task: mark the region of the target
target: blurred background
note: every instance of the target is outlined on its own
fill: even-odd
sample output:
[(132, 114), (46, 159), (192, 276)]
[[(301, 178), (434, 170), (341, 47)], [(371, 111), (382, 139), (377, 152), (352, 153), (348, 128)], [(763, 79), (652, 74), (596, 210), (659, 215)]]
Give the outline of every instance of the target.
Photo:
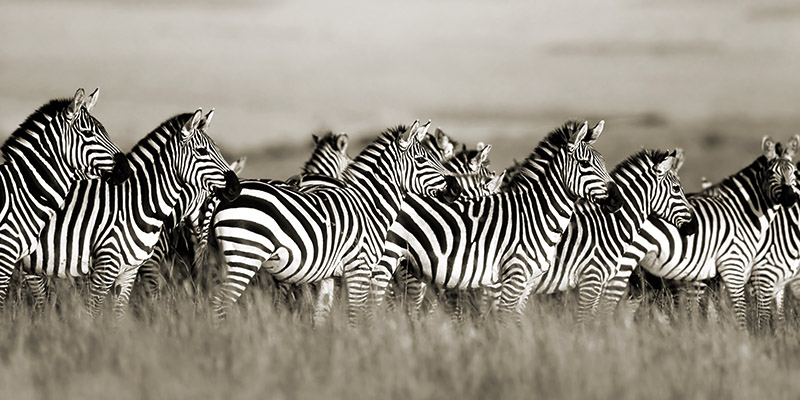
[(5, 139), (33, 110), (51, 98), (71, 96), (78, 87), (101, 88), (101, 96), (94, 113), (124, 151), (170, 116), (200, 107), (218, 110), (210, 132), (230, 160), (245, 154), (250, 158), (244, 176), (283, 178), (298, 173), (311, 148), (311, 134), (332, 130), (350, 134), (352, 156), (385, 127), (428, 118), (456, 139), (471, 145), (478, 141), (493, 143), (492, 166), (499, 171), (526, 156), (546, 133), (568, 119), (606, 120), (606, 130), (596, 147), (605, 154), (610, 167), (641, 147), (686, 148), (687, 161), (681, 174), (688, 190), (699, 188), (700, 175), (716, 181), (743, 167), (760, 154), (760, 138), (767, 133), (783, 142), (800, 131), (800, 2), (603, 0), (558, 2), (533, 1), (417, 0), (391, 2), (379, 0), (299, 1), (247, 0), (221, 1), (41, 1), (3, 0), (0, 4), (0, 139)]

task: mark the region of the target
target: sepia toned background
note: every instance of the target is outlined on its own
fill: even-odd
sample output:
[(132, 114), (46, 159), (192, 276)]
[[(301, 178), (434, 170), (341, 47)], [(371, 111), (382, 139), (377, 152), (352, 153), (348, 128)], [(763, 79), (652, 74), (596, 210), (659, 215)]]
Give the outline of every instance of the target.
[[(445, 0), (392, 2), (359, 0), (327, 1), (80, 1), (62, 2), (5, 0), (0, 5), (0, 137), (7, 136), (31, 111), (49, 98), (70, 96), (77, 87), (101, 88), (102, 97), (95, 112), (124, 150), (168, 117), (200, 107), (218, 110), (211, 133), (229, 156), (250, 155), (246, 176), (279, 177), (296, 173), (310, 147), (310, 134), (330, 129), (369, 139), (388, 126), (428, 118), (456, 138), (469, 143), (484, 141), (494, 144), (493, 165), (499, 170), (511, 164), (511, 159), (524, 157), (544, 134), (568, 118), (608, 121), (606, 135), (598, 144), (611, 166), (640, 147), (686, 147), (685, 186), (696, 189), (699, 175), (721, 179), (758, 154), (761, 135), (771, 134), (781, 141), (800, 131), (800, 4), (790, 2), (609, 0), (558, 2)], [(355, 139), (351, 156), (359, 149)]]

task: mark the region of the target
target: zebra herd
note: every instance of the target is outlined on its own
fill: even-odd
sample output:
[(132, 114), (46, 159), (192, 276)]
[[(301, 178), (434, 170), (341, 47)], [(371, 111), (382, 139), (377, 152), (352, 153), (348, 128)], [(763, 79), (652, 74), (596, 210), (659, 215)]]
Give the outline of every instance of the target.
[(765, 136), (761, 156), (740, 171), (698, 193), (685, 195), (677, 173), (683, 163), (683, 151), (641, 150), (609, 171), (601, 154), (593, 146), (605, 129), (602, 121), (595, 126), (570, 120), (547, 135), (525, 159), (498, 175), (487, 168), (490, 144), (468, 149), (438, 129), (429, 135), (430, 123), (388, 128), (353, 159), (347, 155), (348, 136), (330, 133), (314, 139), (317, 147), (300, 174), (285, 181), (238, 178), (244, 159), (229, 165), (207, 132), (215, 111), (179, 114), (163, 122), (124, 155), (110, 140), (102, 124), (90, 114), (98, 99), (98, 90), (87, 96), (80, 88), (72, 99), (50, 101), (31, 114), (0, 148), (5, 159), (0, 172), (0, 306), (4, 306), (13, 272), (19, 271), (33, 294), (36, 309), (43, 308), (50, 278), (83, 277), (88, 279), (87, 311), (97, 317), (108, 294), (113, 292), (115, 316), (123, 317), (134, 283), (141, 282), (153, 297), (170, 273), (161, 270), (171, 232), (185, 225), (198, 242), (192, 276), (209, 267), (208, 256), (219, 256), (220, 278), (211, 292), (212, 309), (221, 321), (261, 269), (284, 284), (316, 284), (317, 296), (313, 319), (315, 326), (329, 318), (337, 278), (342, 278), (350, 325), (374, 316), (389, 294), (406, 291), (412, 312), (417, 316), (430, 287), (442, 293), (457, 319), (464, 313), (459, 293), (476, 290), (483, 312), (520, 320), (532, 295), (577, 289), (579, 323), (610, 315), (626, 294), (631, 274), (639, 267), (657, 276), (687, 284), (699, 296), (705, 288), (702, 282), (719, 275), (733, 304), (738, 328), (746, 329), (745, 287), (752, 282), (757, 299), (758, 327), (770, 323), (774, 303), (778, 323), (783, 317), (784, 286), (795, 283), (800, 259), (800, 210), (794, 156), (800, 143), (796, 135), (785, 146)]

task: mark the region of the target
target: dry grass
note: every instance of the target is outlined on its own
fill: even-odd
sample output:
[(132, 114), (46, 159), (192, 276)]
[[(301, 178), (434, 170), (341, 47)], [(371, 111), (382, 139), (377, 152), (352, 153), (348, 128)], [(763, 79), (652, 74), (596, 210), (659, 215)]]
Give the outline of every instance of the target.
[(800, 337), (795, 320), (784, 334), (749, 336), (736, 332), (726, 310), (721, 311), (722, 318), (714, 322), (688, 322), (678, 315), (673, 324), (663, 325), (646, 312), (629, 328), (617, 320), (588, 328), (577, 328), (572, 320), (573, 300), (568, 297), (535, 299), (520, 327), (502, 327), (490, 322), (471, 322), (456, 327), (445, 314), (437, 313), (418, 323), (410, 323), (401, 312), (389, 312), (371, 328), (348, 329), (342, 309), (336, 309), (329, 325), (312, 330), (309, 313), (294, 313), (273, 305), (269, 292), (252, 290), (242, 299), (239, 308), (222, 327), (212, 324), (206, 298), (191, 299), (180, 291), (168, 290), (157, 303), (139, 295), (134, 298), (132, 314), (116, 329), (108, 318), (92, 323), (83, 312), (82, 299), (69, 285), (59, 283), (56, 302), (41, 315), (34, 315), (20, 291), (0, 322), (0, 398), (246, 398), (616, 398), (787, 398), (800, 390), (800, 384), (790, 371), (800, 366)]

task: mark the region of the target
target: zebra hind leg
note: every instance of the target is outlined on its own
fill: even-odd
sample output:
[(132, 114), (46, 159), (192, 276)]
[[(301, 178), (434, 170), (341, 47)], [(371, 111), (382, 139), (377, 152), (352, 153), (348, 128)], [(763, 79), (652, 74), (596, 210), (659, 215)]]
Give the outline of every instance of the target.
[(34, 310), (38, 313), (43, 312), (45, 303), (47, 302), (47, 282), (44, 276), (32, 274), (26, 274), (25, 280), (31, 292), (33, 299)]
[(313, 317), (313, 326), (318, 327), (327, 321), (331, 311), (335, 287), (333, 278), (326, 278), (319, 282), (318, 295)]
[(133, 285), (137, 275), (139, 267), (129, 266), (127, 268), (123, 269), (117, 278), (114, 285), (114, 293), (116, 297), (114, 308), (115, 315), (117, 320), (121, 320), (125, 315), (128, 306)]
[(356, 327), (360, 319), (364, 316), (370, 289), (371, 279), (371, 270), (365, 261), (358, 257), (355, 260), (345, 267), (344, 278), (344, 285), (346, 289), (348, 304), (348, 322), (351, 327)]

